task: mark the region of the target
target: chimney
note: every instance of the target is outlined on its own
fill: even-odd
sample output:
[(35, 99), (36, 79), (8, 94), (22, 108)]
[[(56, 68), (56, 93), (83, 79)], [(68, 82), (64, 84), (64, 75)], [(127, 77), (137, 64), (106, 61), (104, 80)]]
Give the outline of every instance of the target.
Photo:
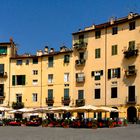
[(60, 52), (62, 52), (66, 51), (67, 48), (64, 44), (61, 48), (60, 46)]
[(43, 54), (42, 50), (38, 50), (36, 55), (39, 56), (41, 56)]
[(128, 19), (132, 19), (134, 17), (134, 13), (132, 12), (131, 11), (128, 15)]
[(54, 53), (54, 48), (50, 48), (50, 53)]
[(116, 20), (115, 17), (111, 17), (110, 19), (110, 23), (111, 25), (114, 24), (115, 20)]
[(50, 47), (46, 46), (45, 45), (44, 54), (48, 54), (48, 50), (49, 48)]

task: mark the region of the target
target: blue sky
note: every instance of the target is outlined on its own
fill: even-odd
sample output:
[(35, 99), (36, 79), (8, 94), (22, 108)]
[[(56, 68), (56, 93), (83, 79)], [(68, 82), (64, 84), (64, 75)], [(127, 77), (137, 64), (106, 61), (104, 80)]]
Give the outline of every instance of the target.
[(10, 37), (13, 37), (14, 41), (17, 45), (19, 54), (28, 53), (35, 54), (37, 50), (44, 49), (45, 46), (53, 47), (57, 51), (63, 45), (67, 45), (70, 49), (72, 45), (72, 33), (89, 26), (93, 24), (99, 24), (108, 21), (112, 17), (124, 17), (130, 12), (140, 13), (140, 0), (0, 0), (0, 42), (8, 42)]

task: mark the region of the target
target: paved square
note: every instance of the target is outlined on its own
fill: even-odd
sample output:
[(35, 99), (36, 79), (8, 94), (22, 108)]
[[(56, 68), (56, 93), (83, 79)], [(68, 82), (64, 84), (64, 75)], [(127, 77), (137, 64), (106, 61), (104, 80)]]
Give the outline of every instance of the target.
[(0, 140), (139, 140), (140, 138), (140, 125), (133, 124), (135, 125), (130, 125), (127, 127), (106, 128), (90, 129), (82, 129), (66, 128), (62, 128), (36, 127), (17, 127), (8, 126), (0, 127)]

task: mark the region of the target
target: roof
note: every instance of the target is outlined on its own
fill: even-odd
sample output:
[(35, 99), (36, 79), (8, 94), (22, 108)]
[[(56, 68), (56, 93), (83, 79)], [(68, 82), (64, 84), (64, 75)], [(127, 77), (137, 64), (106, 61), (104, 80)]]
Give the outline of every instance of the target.
[(102, 29), (116, 25), (131, 21), (136, 19), (140, 18), (140, 15), (138, 14), (132, 14), (133, 16), (133, 18), (128, 18), (128, 16), (126, 17), (121, 18), (117, 19), (114, 19), (114, 23), (112, 25), (111, 22), (107, 22), (100, 24), (96, 25), (92, 25), (92, 26), (86, 29), (82, 30), (81, 30), (77, 32), (72, 33), (72, 35), (74, 35), (87, 32), (96, 30), (101, 29)]
[(52, 56), (61, 54), (65, 54), (73, 52), (73, 50), (67, 50), (69, 51), (59, 52), (52, 52), (47, 54), (43, 54), (39, 56), (35, 55), (29, 55), (25, 54), (21, 55), (17, 55), (13, 57), (10, 58), (12, 59), (22, 59), (26, 58), (24, 59), (29, 58), (35, 58), (48, 56)]

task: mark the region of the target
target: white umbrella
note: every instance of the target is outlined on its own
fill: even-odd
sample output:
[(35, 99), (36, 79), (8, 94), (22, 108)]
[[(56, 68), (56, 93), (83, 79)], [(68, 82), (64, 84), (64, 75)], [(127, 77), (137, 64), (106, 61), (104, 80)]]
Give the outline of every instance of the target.
[(119, 110), (114, 108), (103, 106), (102, 107), (98, 107), (98, 110), (96, 111), (101, 112), (119, 112)]
[(57, 112), (68, 112), (72, 110), (74, 108), (72, 108), (68, 106), (63, 106), (59, 107), (55, 107), (50, 109), (50, 111)]
[(71, 111), (82, 112), (96, 112), (97, 109), (98, 111), (98, 107), (91, 105), (84, 105), (86, 106), (76, 107), (71, 109)]
[(40, 107), (42, 108), (37, 108), (33, 109), (33, 113), (45, 113), (49, 111), (49, 108), (45, 107), (47, 108), (43, 107), (45, 108)]
[(20, 109), (9, 111), (9, 113), (30, 113), (34, 111), (34, 109), (32, 108), (24, 108)]
[(11, 109), (7, 107), (2, 107), (1, 105), (0, 110), (1, 111), (10, 111)]

